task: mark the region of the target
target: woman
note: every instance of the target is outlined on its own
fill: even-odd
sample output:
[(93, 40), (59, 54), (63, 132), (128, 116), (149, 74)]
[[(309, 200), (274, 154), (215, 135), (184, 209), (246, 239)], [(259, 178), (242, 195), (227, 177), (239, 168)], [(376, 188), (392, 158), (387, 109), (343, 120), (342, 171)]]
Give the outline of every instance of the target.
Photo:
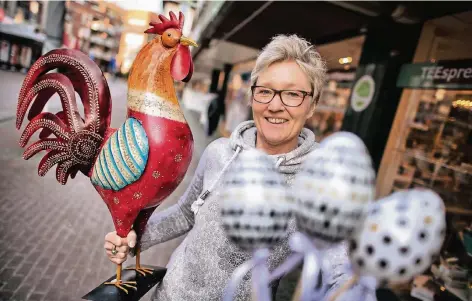
[[(220, 184), (219, 180), (240, 152), (252, 148), (256, 148), (268, 154), (290, 186), (305, 157), (316, 148), (315, 135), (309, 130), (304, 128), (305, 121), (312, 116), (325, 79), (326, 68), (318, 52), (305, 40), (294, 35), (288, 36), (281, 35), (274, 38), (263, 50), (256, 61), (256, 65), (251, 75), (252, 108), (254, 120), (241, 123), (232, 134), (230, 138), (221, 138), (211, 143), (204, 152), (188, 189), (176, 205), (152, 216), (141, 239), (142, 250), (185, 234), (186, 238), (173, 254), (166, 275), (155, 291), (153, 300), (191, 301), (196, 300), (221, 300), (225, 287), (235, 268), (250, 258), (252, 254), (240, 251), (228, 241), (219, 221)], [(112, 232), (106, 235), (105, 250), (111, 261), (118, 264), (125, 261), (129, 249), (128, 245), (135, 246), (135, 232), (131, 233), (127, 239), (121, 239)], [(345, 244), (339, 244), (327, 253), (332, 266), (333, 278), (327, 280), (332, 291), (348, 278), (342, 271), (347, 259)], [(290, 251), (286, 241), (274, 247), (268, 265), (273, 269), (285, 260)], [(241, 284), (236, 300), (250, 300), (251, 290), (249, 278)], [(119, 252), (113, 256), (111, 251), (115, 246)], [(293, 221), (290, 228), (292, 232), (296, 230)]]

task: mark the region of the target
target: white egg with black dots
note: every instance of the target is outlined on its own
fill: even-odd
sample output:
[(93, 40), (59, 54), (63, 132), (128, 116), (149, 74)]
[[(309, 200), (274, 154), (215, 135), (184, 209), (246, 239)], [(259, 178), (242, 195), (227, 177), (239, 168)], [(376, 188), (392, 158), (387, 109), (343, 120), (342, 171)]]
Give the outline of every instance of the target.
[(445, 237), (446, 230), (445, 207), (441, 198), (434, 191), (423, 189), (416, 189), (407, 191), (398, 192), (378, 201), (372, 205), (364, 223), (363, 229), (354, 236), (350, 242), (350, 257), (355, 273), (361, 276), (372, 276), (376, 278), (379, 285), (405, 283), (428, 268), (434, 259), (438, 256)]
[(243, 151), (227, 172), (223, 182), (221, 214), (222, 225), (229, 239), (243, 250), (254, 250), (267, 247), (269, 248), (283, 239), (287, 236), (289, 221), (292, 217), (293, 200), (282, 177), (275, 168), (275, 162), (262, 152), (253, 149)]
[(362, 140), (354, 134), (345, 132), (340, 132), (332, 135), (323, 141), (318, 149), (312, 152), (306, 159), (297, 177), (293, 187), (293, 191), (297, 204), (296, 216), (299, 229), (310, 236), (315, 240), (336, 243), (352, 236), (361, 225), (366, 213), (366, 206), (374, 200), (375, 186), (375, 173), (372, 166), (372, 161)]

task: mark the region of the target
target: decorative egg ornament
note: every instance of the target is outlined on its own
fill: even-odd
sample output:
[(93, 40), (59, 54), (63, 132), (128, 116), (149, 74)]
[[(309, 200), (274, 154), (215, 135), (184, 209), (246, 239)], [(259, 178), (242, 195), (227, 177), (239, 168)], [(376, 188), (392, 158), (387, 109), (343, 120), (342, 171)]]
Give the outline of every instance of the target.
[(323, 141), (318, 149), (313, 152), (307, 157), (294, 185), (294, 193), (297, 204), (296, 216), (299, 229), (313, 238), (319, 245), (319, 241), (332, 243), (341, 241), (352, 236), (361, 225), (366, 211), (366, 207), (374, 198), (374, 192), (375, 174), (369, 154), (362, 140), (352, 133), (340, 132), (332, 135)]
[(277, 173), (274, 162), (266, 155), (256, 150), (245, 150), (239, 156), (225, 176), (223, 198), (221, 211), (222, 217), (222, 225), (231, 241), (244, 250), (254, 250), (271, 246), (286, 237), (289, 220), (292, 216), (292, 210), (293, 202), (289, 196), (283, 177)]
[(266, 155), (256, 150), (245, 150), (239, 156), (225, 176), (223, 198), (221, 209), (222, 224), (229, 239), (240, 248), (247, 251), (253, 251), (253, 257), (236, 268), (225, 290), (223, 301), (233, 300), (236, 290), (244, 275), (252, 269), (252, 289), (257, 301), (271, 301), (271, 291), (269, 287), (269, 279), (270, 275), (267, 262), (270, 253), (269, 248), (286, 237), (289, 221), (292, 215), (293, 200), (290, 196), (283, 178), (275, 169), (275, 163)]
[(350, 243), (350, 256), (354, 271), (359, 276), (374, 276), (380, 285), (387, 284), (396, 284), (408, 281), (428, 268), (436, 256), (438, 256), (445, 237), (446, 230), (445, 207), (441, 198), (434, 191), (423, 189), (416, 189), (407, 191), (394, 193), (372, 205), (366, 219), (362, 230), (354, 236)]

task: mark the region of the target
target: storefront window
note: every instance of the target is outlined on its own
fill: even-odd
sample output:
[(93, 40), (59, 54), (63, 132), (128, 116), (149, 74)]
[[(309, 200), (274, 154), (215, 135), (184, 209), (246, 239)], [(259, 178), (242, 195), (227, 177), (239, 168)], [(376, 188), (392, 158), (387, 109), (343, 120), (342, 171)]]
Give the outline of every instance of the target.
[[(448, 213), (460, 215), (472, 215), (472, 49), (468, 42), (472, 32), (472, 26), (468, 21), (472, 16), (471, 12), (430, 21), (425, 26), (425, 31), (433, 28), (434, 36), (431, 40), (430, 47), (423, 46), (428, 52), (427, 59), (404, 67), (398, 79), (398, 85), (410, 88), (405, 90), (402, 101), (408, 104), (400, 107), (397, 113), (405, 115), (401, 131), (391, 133), (391, 139), (396, 141), (397, 148), (393, 150), (394, 154), (386, 154), (390, 159), (390, 176), (383, 177), (384, 181), (379, 182), (380, 190), (384, 194), (404, 189), (419, 187), (431, 188), (441, 195), (445, 202)], [(389, 169), (384, 166), (383, 171)]]
[(310, 128), (315, 134), (317, 141), (320, 141), (331, 134), (340, 130), (348, 104), (357, 66), (359, 61), (364, 41), (364, 36), (360, 36), (341, 41), (319, 46), (317, 49), (327, 64), (328, 71), (326, 84), (321, 95), (313, 117), (307, 120), (306, 127)]
[(431, 188), (441, 194), (445, 200), (449, 211), (461, 211), (468, 210), (472, 213), (472, 94), (472, 90), (449, 90), (438, 89), (421, 91), (411, 94), (419, 100), (418, 108), (413, 119), (409, 124), (408, 129), (404, 136), (403, 158), (397, 170), (392, 189), (394, 191), (407, 188), (420, 187)]

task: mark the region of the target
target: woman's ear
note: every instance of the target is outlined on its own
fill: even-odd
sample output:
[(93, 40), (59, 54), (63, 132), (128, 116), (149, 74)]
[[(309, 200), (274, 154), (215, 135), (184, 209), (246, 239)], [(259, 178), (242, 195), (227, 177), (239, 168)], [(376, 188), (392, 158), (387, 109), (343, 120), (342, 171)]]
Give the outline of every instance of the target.
[(310, 103), (309, 111), (307, 117), (307, 119), (311, 118), (313, 115), (315, 111), (316, 107), (316, 101), (312, 101), (314, 102), (311, 105)]

